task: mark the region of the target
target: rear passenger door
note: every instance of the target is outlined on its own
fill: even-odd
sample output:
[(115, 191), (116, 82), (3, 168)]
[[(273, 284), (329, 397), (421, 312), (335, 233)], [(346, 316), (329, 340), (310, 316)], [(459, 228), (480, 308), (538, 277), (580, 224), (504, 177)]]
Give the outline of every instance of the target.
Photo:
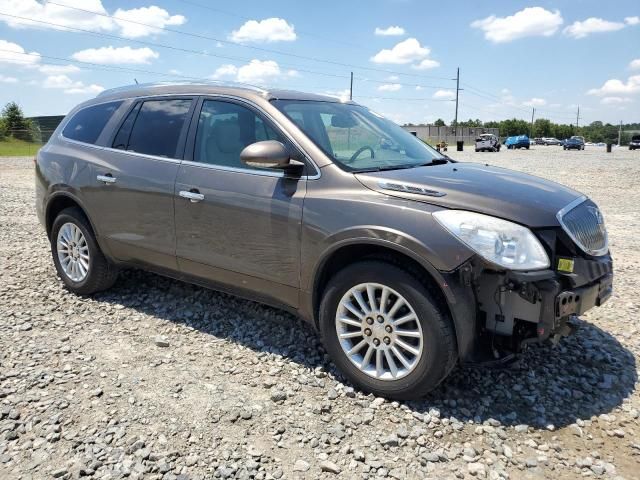
[(195, 102), (193, 97), (154, 98), (136, 100), (122, 120), (102, 156), (102, 162), (93, 165), (94, 170), (95, 186), (86, 196), (93, 212), (97, 212), (101, 233), (112, 256), (122, 261), (135, 262), (176, 270), (174, 211), (174, 184), (184, 149), (186, 134)]
[[(192, 123), (185, 160), (180, 167), (176, 183), (176, 226), (178, 263), (182, 271), (218, 283), (263, 294), (267, 302), (271, 297), (290, 305), (296, 305), (298, 299), (301, 227), (303, 201), (306, 189), (306, 180), (286, 178), (281, 170), (250, 168), (241, 162), (240, 153), (247, 145), (263, 140), (278, 140), (288, 146), (294, 155), (296, 151), (282, 133), (257, 108), (240, 101), (218, 98), (204, 98), (197, 109)], [(190, 199), (188, 193), (198, 195)]]

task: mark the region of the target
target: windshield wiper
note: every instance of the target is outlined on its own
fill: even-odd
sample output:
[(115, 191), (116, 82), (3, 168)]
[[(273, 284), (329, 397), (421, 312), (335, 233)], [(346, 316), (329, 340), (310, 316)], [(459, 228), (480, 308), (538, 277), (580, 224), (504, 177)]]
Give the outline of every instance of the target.
[(364, 169), (356, 170), (355, 173), (365, 173), (385, 171), (394, 170), (407, 169), (417, 167), (423, 165), (417, 164), (415, 165), (402, 165), (394, 166), (390, 165), (370, 168), (368, 169)]
[(443, 158), (437, 158), (432, 160), (432, 161), (417, 165), (415, 166), (430, 166), (446, 164), (452, 162), (451, 158), (445, 157)]
[(385, 171), (393, 170), (408, 169), (426, 166), (431, 166), (445, 164), (450, 162), (451, 160), (444, 158), (438, 158), (431, 161), (423, 163), (417, 164), (400, 165), (394, 166), (395, 165), (390, 165), (375, 167), (367, 169), (356, 170), (355, 173), (367, 173)]

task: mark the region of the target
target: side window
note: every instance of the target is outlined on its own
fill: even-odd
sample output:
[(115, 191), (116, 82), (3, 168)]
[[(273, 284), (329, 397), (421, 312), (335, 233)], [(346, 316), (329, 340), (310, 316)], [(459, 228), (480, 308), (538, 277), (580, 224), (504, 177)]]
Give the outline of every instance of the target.
[(286, 144), (286, 140), (258, 115), (249, 108), (237, 104), (216, 100), (204, 100), (199, 117), (194, 148), (194, 161), (205, 163), (238, 168), (248, 168), (240, 160), (240, 153), (247, 146), (258, 141), (269, 140), (276, 140)]
[(120, 148), (140, 153), (171, 158), (176, 158), (179, 138), (191, 105), (192, 99), (172, 99), (170, 100), (151, 100), (145, 101), (138, 107), (134, 108), (121, 127), (114, 141), (114, 148)]
[(124, 122), (123, 122), (114, 139), (112, 147), (117, 149), (121, 149), (126, 150), (129, 140), (133, 124), (135, 120), (140, 109), (141, 103), (138, 103), (130, 112), (127, 116)]
[(97, 140), (105, 126), (113, 114), (123, 102), (117, 101), (87, 107), (77, 112), (65, 126), (62, 133), (66, 138), (83, 142), (94, 144)]

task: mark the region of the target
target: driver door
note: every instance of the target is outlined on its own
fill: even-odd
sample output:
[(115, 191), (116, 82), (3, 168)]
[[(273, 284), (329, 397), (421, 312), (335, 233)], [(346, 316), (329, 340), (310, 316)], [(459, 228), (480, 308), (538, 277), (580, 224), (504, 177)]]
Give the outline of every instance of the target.
[(218, 98), (200, 100), (190, 129), (187, 151), (178, 172), (175, 190), (175, 215), (178, 263), (182, 272), (237, 289), (263, 293), (268, 298), (297, 307), (298, 299), (302, 210), (306, 187), (306, 178), (286, 178), (280, 170), (251, 168), (241, 162), (240, 153), (246, 146), (260, 140), (277, 140), (288, 145), (286, 138), (258, 111), (244, 102)]

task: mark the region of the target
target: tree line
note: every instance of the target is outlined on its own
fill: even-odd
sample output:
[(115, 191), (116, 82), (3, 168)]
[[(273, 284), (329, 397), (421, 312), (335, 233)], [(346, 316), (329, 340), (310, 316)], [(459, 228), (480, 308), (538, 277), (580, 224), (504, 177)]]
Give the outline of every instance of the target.
[[(588, 125), (577, 127), (572, 124), (559, 124), (543, 118), (536, 119), (532, 126), (530, 121), (515, 118), (499, 121), (490, 121), (484, 122), (479, 119), (463, 121), (458, 121), (458, 126), (462, 127), (483, 128), (497, 128), (501, 137), (520, 135), (527, 135), (532, 138), (547, 137), (554, 137), (560, 139), (565, 139), (575, 135), (584, 136), (586, 141), (597, 143), (601, 142), (610, 143), (617, 143), (619, 126), (599, 121), (594, 121)], [(640, 132), (640, 123), (622, 124), (621, 144), (628, 144), (631, 135), (625, 131), (631, 130)], [(437, 119), (432, 126), (447, 126), (443, 119)], [(423, 125), (408, 124), (405, 126), (426, 126)]]
[(0, 114), (0, 141), (10, 137), (29, 142), (40, 141), (40, 131), (38, 125), (24, 117), (23, 111), (17, 103), (10, 102), (5, 105)]

